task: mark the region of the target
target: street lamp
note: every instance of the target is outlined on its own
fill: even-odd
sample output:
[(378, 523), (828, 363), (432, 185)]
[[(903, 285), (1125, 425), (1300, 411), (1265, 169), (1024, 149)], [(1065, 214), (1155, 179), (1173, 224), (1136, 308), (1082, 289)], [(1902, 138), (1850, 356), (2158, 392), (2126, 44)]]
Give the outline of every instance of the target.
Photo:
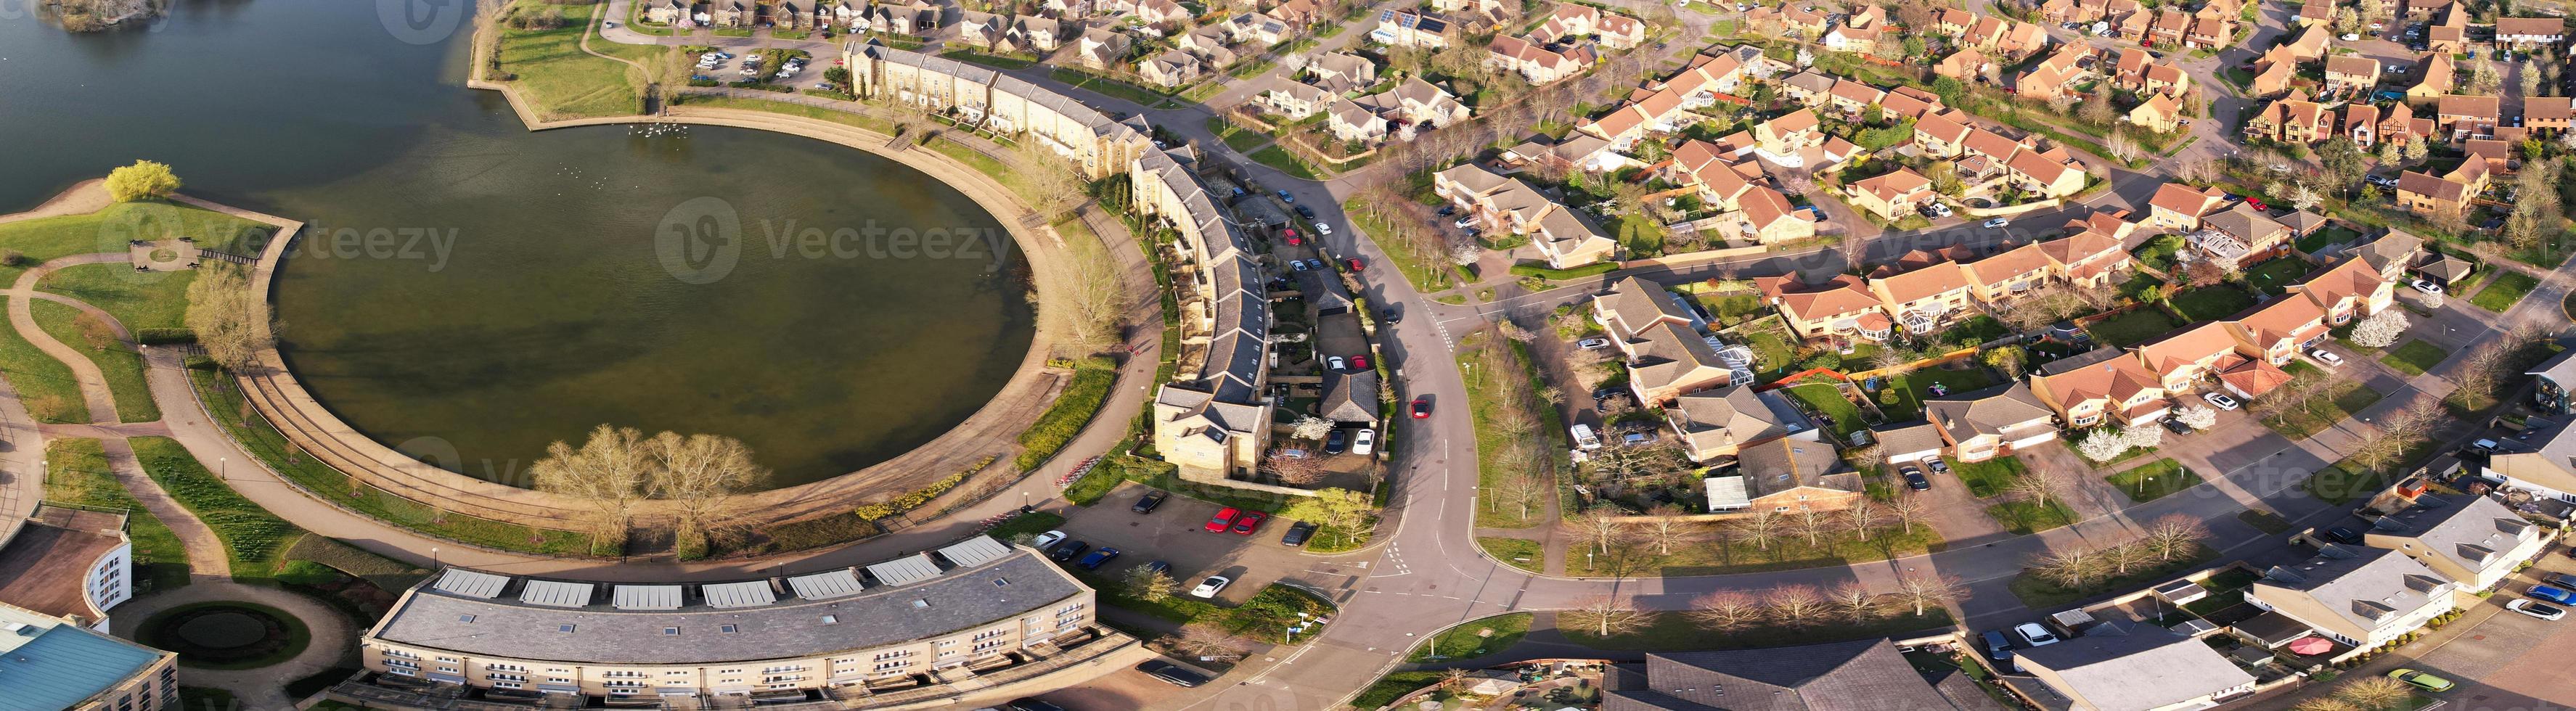
[(436, 570), (440, 565), (440, 548), (434, 545), (432, 549), (433, 557), (433, 570)]

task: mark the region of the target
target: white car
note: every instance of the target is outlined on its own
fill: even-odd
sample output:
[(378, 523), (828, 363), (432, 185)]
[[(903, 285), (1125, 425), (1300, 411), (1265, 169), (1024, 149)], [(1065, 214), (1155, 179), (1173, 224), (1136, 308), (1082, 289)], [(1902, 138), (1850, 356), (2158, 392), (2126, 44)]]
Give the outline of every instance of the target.
[(1347, 367), (1347, 362), (1342, 356), (1328, 356), (1327, 361), (1327, 366), (1330, 370), (1337, 371), (1345, 370)]
[(1231, 582), (1229, 578), (1222, 576), (1209, 576), (1189, 592), (1193, 596), (1203, 598), (1213, 598)]
[(1358, 431), (1351, 442), (1349, 452), (1356, 455), (1368, 455), (1373, 454), (1375, 446), (1375, 434), (1373, 429), (1362, 428)]
[(1056, 544), (1066, 539), (1068, 534), (1055, 530), (1050, 530), (1038, 535), (1033, 541), (1031, 546), (1043, 552), (1049, 550)]
[(2239, 408), (2239, 403), (2233, 398), (2223, 393), (2211, 392), (2202, 393), (2202, 399), (2211, 405), (2222, 410), (2232, 411)]
[(1580, 348), (1588, 350), (1593, 350), (1603, 348), (1611, 345), (1611, 342), (1605, 338), (1594, 337), (1580, 340), (1576, 345)]
[(2336, 367), (2341, 367), (2345, 363), (2340, 356), (2331, 352), (2320, 348), (2309, 351), (2310, 357), (2329, 366)]
[(2354, 42), (2360, 39), (2359, 35), (2354, 33), (2348, 33), (2341, 35), (2340, 40), (2346, 42)]
[(2444, 288), (2439, 284), (2433, 283), (2423, 279), (2414, 279), (2408, 284), (2411, 288), (2428, 295), (2440, 295), (2444, 294)]
[(2365, 177), (2365, 182), (2370, 184), (2384, 187), (2396, 185), (2399, 181), (2396, 177), (2381, 175), (2370, 175)]
[(1472, 217), (1463, 217), (1453, 222), (1453, 227), (1464, 229), (1474, 226), (1475, 222)]
[(1948, 217), (1953, 215), (1952, 209), (1945, 204), (1938, 201), (1930, 203), (1931, 208), (1938, 217)]
[(2029, 647), (2045, 646), (2060, 641), (2055, 636), (2037, 623), (2024, 623), (2013, 628), (2017, 635), (2024, 639)]
[(1988, 220), (1981, 224), (1986, 228), (2000, 228), (2010, 224), (2009, 218), (1997, 217)]
[(1316, 222), (1314, 224), (1317, 231), (1321, 234), (1326, 235), (1330, 235), (1334, 234), (1334, 229), (1328, 222)]
[(2555, 621), (2564, 618), (2568, 612), (2564, 609), (2548, 605), (2535, 600), (2525, 599), (2518, 599), (2508, 603), (2505, 608), (2530, 616), (2545, 620)]

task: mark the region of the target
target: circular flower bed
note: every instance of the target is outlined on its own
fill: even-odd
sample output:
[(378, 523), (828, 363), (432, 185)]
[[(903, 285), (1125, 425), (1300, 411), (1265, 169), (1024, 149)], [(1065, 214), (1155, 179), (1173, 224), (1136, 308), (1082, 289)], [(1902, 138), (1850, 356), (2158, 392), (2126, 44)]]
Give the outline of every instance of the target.
[(301, 653), (310, 642), (308, 627), (292, 615), (265, 605), (226, 601), (211, 601), (184, 605), (157, 613), (138, 627), (137, 640), (145, 645), (177, 652), (181, 664), (194, 667), (224, 669), (250, 669), (284, 662)]

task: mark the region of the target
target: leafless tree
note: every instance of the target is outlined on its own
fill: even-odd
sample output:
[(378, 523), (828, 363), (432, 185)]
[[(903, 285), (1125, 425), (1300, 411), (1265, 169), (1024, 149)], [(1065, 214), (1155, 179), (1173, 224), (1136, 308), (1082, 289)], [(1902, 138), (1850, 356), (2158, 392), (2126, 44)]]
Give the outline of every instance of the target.
[(2048, 508), (2052, 502), (2061, 499), (2070, 486), (2064, 474), (2052, 471), (2041, 470), (2028, 472), (2009, 485), (2008, 491), (2029, 500), (2035, 505), (2043, 509)]
[(1604, 638), (1641, 629), (1651, 622), (1651, 614), (1640, 611), (1627, 601), (1611, 596), (1601, 596), (1586, 600), (1573, 609), (1559, 613), (1563, 626), (1591, 631), (1595, 636)]
[(1858, 540), (1867, 541), (1870, 535), (1870, 531), (1879, 525), (1883, 509), (1876, 500), (1864, 497), (1853, 500), (1850, 506), (1843, 511), (1847, 528), (1855, 533)]
[(2159, 562), (2171, 561), (2195, 552), (2200, 543), (2210, 535), (2204, 524), (2198, 519), (2182, 514), (2169, 514), (2153, 521), (2143, 534), (2142, 544), (2150, 551)]
[(1901, 495), (1886, 503), (1886, 508), (1890, 517), (1900, 524), (1904, 533), (1910, 535), (1912, 527), (1927, 514), (1927, 506), (1920, 497)]
[(1821, 538), (1833, 532), (1835, 528), (1835, 517), (1832, 511), (1813, 508), (1808, 508), (1791, 513), (1790, 526), (1795, 533), (1808, 539), (1810, 547), (1821, 546)]
[(1899, 577), (1895, 593), (1900, 602), (1912, 606), (1915, 616), (1923, 616), (1932, 606), (1943, 606), (1968, 597), (1969, 589), (1961, 579), (1955, 576), (1935, 573), (1915, 573)]
[(2102, 564), (2110, 570), (2112, 576), (2126, 575), (2132, 567), (2143, 565), (2153, 559), (2154, 555), (2152, 548), (2139, 541), (2132, 541), (2102, 548), (2099, 554)]
[(1767, 550), (1767, 545), (1779, 536), (1784, 523), (1782, 517), (1767, 509), (1758, 509), (1730, 520), (1726, 524), (1726, 533), (1735, 541), (1755, 544), (1758, 550)]
[(1302, 488), (1319, 482), (1329, 473), (1319, 458), (1308, 456), (1295, 456), (1287, 449), (1274, 449), (1265, 457), (1263, 468), (1268, 470), (1283, 482)]
[(2078, 546), (2069, 546), (2059, 550), (2034, 555), (2029, 562), (2029, 566), (2037, 571), (2048, 580), (2068, 589), (2079, 589), (2096, 580), (2102, 566), (2100, 556), (2092, 550)]
[(739, 530), (740, 524), (733, 520), (738, 510), (735, 494), (769, 480), (770, 472), (756, 464), (748, 447), (733, 438), (707, 434), (682, 435), (665, 430), (643, 445), (651, 463), (649, 487), (654, 497), (668, 501), (677, 516), (676, 534), (677, 546), (685, 558), (694, 549), (702, 554), (710, 536)]
[(1516, 470), (1505, 475), (1500, 485), (1497, 498), (1502, 505), (1510, 506), (1519, 509), (1521, 519), (1531, 516), (1536, 505), (1543, 502), (1549, 485), (1539, 477), (1525, 470)]
[(1099, 244), (1069, 245), (1061, 262), (1066, 272), (1062, 280), (1065, 286), (1053, 304), (1040, 299), (1037, 303), (1041, 320), (1054, 322), (1053, 330), (1065, 341), (1058, 345), (1060, 354), (1068, 356), (1089, 355), (1114, 344), (1133, 304), (1133, 298), (1118, 268)]
[(1673, 544), (1688, 541), (1697, 533), (1696, 528), (1683, 517), (1687, 514), (1677, 506), (1666, 504), (1654, 507), (1645, 513), (1652, 519), (1637, 527), (1639, 539), (1647, 544), (1655, 546), (1661, 555), (1669, 555)]
[(1175, 649), (1191, 656), (1226, 657), (1237, 655), (1250, 646), (1249, 641), (1206, 623), (1184, 625), (1170, 643)]
[(1683, 614), (1702, 628), (1720, 632), (1732, 631), (1757, 622), (1763, 615), (1764, 605), (1752, 595), (1739, 590), (1718, 590), (1693, 598), (1691, 609)]
[(2365, 708), (2339, 698), (2331, 697), (2317, 697), (2301, 701), (2292, 707), (2293, 711), (2377, 711), (2374, 709)]
[(1882, 610), (1878, 592), (1856, 581), (1846, 581), (1831, 588), (1827, 595), (1836, 611), (1849, 622), (1858, 623), (1877, 617)]
[(1765, 597), (1764, 606), (1769, 617), (1787, 627), (1802, 628), (1816, 621), (1830, 609), (1828, 602), (1815, 587), (1806, 585), (1790, 585), (1772, 589)]
[(1623, 543), (1632, 538), (1632, 532), (1615, 507), (1605, 505), (1586, 511), (1572, 524), (1575, 532), (1588, 546), (1596, 549), (1599, 554), (1608, 555), (1613, 545)]
[(2401, 681), (2383, 676), (2364, 676), (2339, 686), (2333, 693), (2333, 698), (2342, 700), (2364, 709), (2388, 709), (2401, 702), (2408, 701), (2413, 695), (2412, 690)]
[(565, 498), (586, 511), (593, 550), (622, 550), (633, 514), (642, 503), (654, 469), (643, 434), (635, 428), (617, 428), (604, 424), (595, 428), (578, 450), (562, 440), (550, 444), (547, 457), (533, 464), (531, 473), (537, 490)]

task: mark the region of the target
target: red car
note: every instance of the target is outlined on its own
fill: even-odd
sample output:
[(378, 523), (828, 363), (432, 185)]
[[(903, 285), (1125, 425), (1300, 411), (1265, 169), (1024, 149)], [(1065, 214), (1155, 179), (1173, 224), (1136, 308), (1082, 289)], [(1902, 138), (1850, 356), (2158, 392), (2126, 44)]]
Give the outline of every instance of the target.
[(1284, 230), (1287, 243), (1290, 245), (1302, 245), (1302, 239), (1294, 229)]
[(1243, 513), (1233, 526), (1233, 532), (1239, 535), (1250, 535), (1254, 533), (1262, 522), (1266, 521), (1266, 514), (1258, 511), (1248, 511)]
[(1364, 271), (1365, 268), (1362, 260), (1354, 257), (1346, 260), (1349, 268), (1355, 272)]
[(1355, 370), (1366, 370), (1370, 367), (1367, 359), (1365, 355), (1354, 355), (1351, 359), (1351, 367)]
[(1204, 530), (1208, 532), (1224, 532), (1232, 524), (1241, 512), (1237, 508), (1227, 507), (1220, 511), (1205, 525)]
[(2246, 201), (2247, 204), (2257, 210), (2268, 210), (2267, 206), (2259, 197), (2247, 196)]
[(1416, 419), (1425, 419), (1429, 417), (1431, 409), (1430, 402), (1424, 397), (1418, 397), (1411, 402), (1411, 416)]

